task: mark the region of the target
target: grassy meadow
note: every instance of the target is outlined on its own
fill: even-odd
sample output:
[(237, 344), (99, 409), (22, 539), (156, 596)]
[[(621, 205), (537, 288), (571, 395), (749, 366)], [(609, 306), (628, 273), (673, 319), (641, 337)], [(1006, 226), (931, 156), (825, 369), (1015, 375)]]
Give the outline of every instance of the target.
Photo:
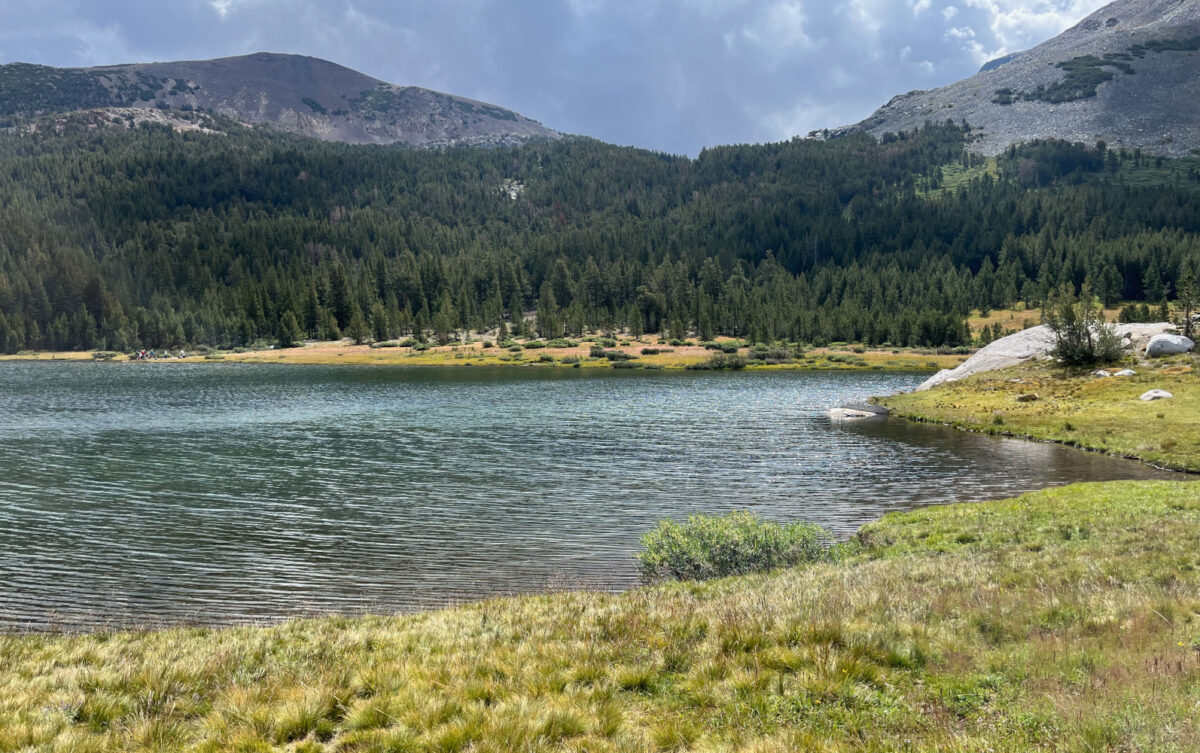
[[(890, 396), (878, 400), (896, 415), (911, 419), (946, 424), (969, 430), (1052, 441), (1144, 461), (1170, 469), (1200, 472), (1200, 380), (1195, 370), (1200, 361), (1194, 354), (1127, 364), (1139, 373), (1133, 377), (1097, 378), (1090, 369), (1071, 370), (1045, 362), (1033, 362), (1003, 370), (981, 374), (926, 391)], [(1144, 403), (1138, 397), (1155, 388), (1168, 391), (1174, 398)]]
[(1200, 744), (1200, 483), (1151, 482), (1072, 485), (999, 502), (938, 507), (887, 516), (839, 548), (834, 562), (739, 578), (648, 587), (617, 595), (567, 593), (488, 601), (414, 616), (301, 620), (267, 628), (175, 629), (144, 633), (0, 636), (0, 751), (755, 751), (1195, 751)]
[[(455, 366), (507, 366), (588, 368), (675, 369), (699, 368), (719, 353), (691, 341), (684, 345), (672, 345), (655, 336), (621, 340), (604, 350), (622, 353), (627, 360), (616, 361), (590, 355), (594, 341), (571, 340), (563, 347), (549, 347), (544, 341), (522, 340), (506, 348), (482, 341), (424, 348), (402, 347), (394, 343), (383, 345), (355, 345), (348, 340), (329, 342), (310, 342), (298, 347), (282, 349), (266, 347), (212, 352), (162, 360), (167, 363), (188, 362), (237, 362), (324, 365)], [(754, 348), (744, 346), (735, 351), (749, 369), (933, 371), (957, 366), (968, 357), (962, 354), (947, 354), (925, 349), (871, 349), (849, 343), (803, 350), (797, 355), (793, 349), (770, 348), (765, 351), (770, 357), (756, 360)], [(0, 360), (79, 361), (93, 360), (93, 352), (24, 352), (16, 355), (0, 356)], [(105, 360), (128, 361), (127, 354), (113, 354)], [(780, 350), (790, 351), (786, 358), (781, 358)]]

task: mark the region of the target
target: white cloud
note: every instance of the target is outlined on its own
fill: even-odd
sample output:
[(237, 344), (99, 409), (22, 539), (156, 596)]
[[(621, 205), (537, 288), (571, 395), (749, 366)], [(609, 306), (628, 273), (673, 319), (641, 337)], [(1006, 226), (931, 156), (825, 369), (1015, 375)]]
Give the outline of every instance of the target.
[(948, 22), (958, 15), (959, 9), (953, 5), (949, 5), (942, 9), (943, 19)]
[(209, 4), (219, 17), (223, 20), (227, 18), (230, 14), (235, 0), (210, 0)]
[(913, 13), (914, 17), (920, 15), (925, 11), (929, 10), (932, 5), (932, 0), (909, 0)]
[(967, 6), (984, 12), (989, 17), (989, 27), (995, 42), (995, 48), (989, 54), (993, 57), (1026, 49), (1065, 30), (1083, 18), (1107, 4), (1111, 0), (963, 0)]
[(786, 48), (811, 46), (812, 41), (804, 28), (807, 20), (802, 4), (794, 0), (784, 0), (773, 4), (751, 24), (743, 27), (742, 34), (747, 40), (776, 52), (783, 52)]

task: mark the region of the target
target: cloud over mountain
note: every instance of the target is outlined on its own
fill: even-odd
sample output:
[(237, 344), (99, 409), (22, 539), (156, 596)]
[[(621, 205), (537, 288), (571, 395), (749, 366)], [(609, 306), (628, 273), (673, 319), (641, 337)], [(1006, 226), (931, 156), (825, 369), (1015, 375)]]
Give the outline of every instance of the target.
[(704, 145), (777, 139), (860, 119), (896, 92), (942, 85), (972, 74), (985, 59), (1031, 46), (1059, 32), (1102, 5), (1102, 0), (641, 0), (533, 0), (520, 4), (490, 0), (396, 3), (385, 0), (183, 0), (167, 3), (144, 0), (45, 0), (35, 3), (0, 3), (0, 62), (25, 61), (65, 67), (234, 55), (266, 50), (318, 56), (399, 84), (429, 87), (510, 107), (559, 130), (676, 152), (694, 152)]

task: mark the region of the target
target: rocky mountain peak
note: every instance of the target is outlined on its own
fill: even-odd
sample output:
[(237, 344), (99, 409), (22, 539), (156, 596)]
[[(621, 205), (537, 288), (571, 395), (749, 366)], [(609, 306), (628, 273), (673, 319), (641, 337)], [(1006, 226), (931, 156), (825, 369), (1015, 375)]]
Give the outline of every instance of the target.
[(282, 130), (331, 141), (374, 143), (500, 145), (544, 138), (559, 138), (560, 134), (514, 112), (490, 104), (417, 87), (396, 86), (322, 59), (288, 54), (260, 53), (212, 60), (115, 65), (81, 69), (63, 69), (19, 63), (0, 66), (0, 121), (101, 108), (210, 111), (250, 125), (266, 124)]
[(875, 135), (912, 130), (927, 122), (966, 121), (981, 133), (973, 148), (994, 155), (1011, 144), (1041, 138), (1091, 142), (1102, 140), (1115, 147), (1139, 148), (1158, 155), (1183, 156), (1200, 147), (1200, 56), (1200, 0), (1117, 0), (1056, 37), (1032, 49), (990, 62), (975, 76), (940, 89), (912, 92), (892, 100), (863, 122), (833, 133), (866, 131)]

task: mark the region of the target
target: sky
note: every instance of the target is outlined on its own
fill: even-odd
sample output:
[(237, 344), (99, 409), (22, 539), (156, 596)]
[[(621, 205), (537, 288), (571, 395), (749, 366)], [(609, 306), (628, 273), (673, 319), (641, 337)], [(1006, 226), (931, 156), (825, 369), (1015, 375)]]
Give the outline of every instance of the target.
[(896, 94), (944, 85), (975, 73), (983, 62), (1045, 41), (1107, 3), (1102, 0), (392, 0), (0, 0), (0, 62), (31, 62), (61, 67), (222, 57), (262, 51), (297, 53), (323, 58), (395, 84), (421, 86), (502, 105), (556, 129), (620, 144), (694, 155), (704, 146), (781, 140), (859, 121)]

